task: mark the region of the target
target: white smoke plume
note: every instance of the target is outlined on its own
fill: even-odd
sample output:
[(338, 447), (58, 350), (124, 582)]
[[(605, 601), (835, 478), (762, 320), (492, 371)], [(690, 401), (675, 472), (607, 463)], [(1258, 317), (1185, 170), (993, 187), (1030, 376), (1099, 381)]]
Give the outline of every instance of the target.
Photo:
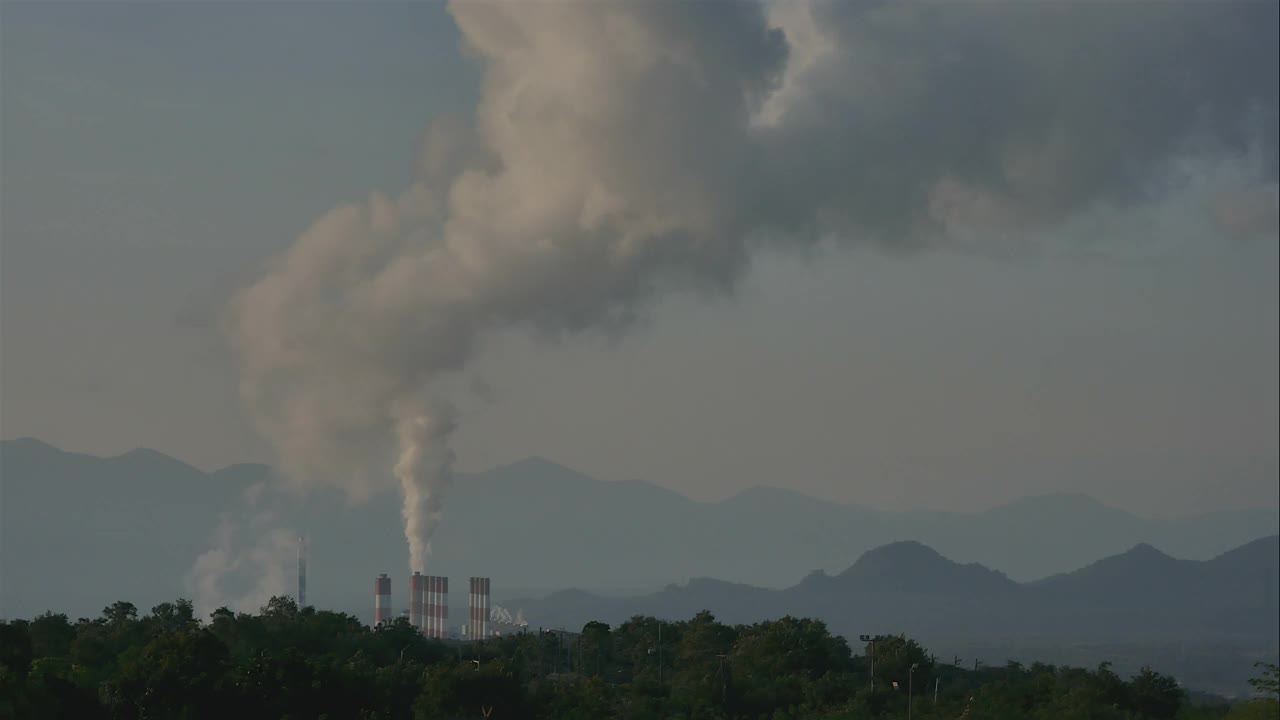
[(269, 513), (258, 513), (242, 524), (226, 516), (222, 517), (211, 539), (211, 547), (200, 555), (184, 579), (184, 584), (198, 613), (205, 615), (220, 607), (226, 607), (238, 612), (252, 612), (265, 605), (272, 596), (291, 595), (292, 586), (297, 537), (291, 530), (272, 527), (274, 517)]
[(438, 410), (434, 416), (423, 415), (404, 417), (398, 422), (397, 431), (401, 453), (393, 472), (399, 481), (403, 498), (403, 517), (410, 558), (410, 568), (425, 570), (426, 559), (430, 552), (430, 541), (442, 512), (444, 487), (455, 455), (447, 444), (448, 434), (454, 429), (451, 414)]
[(260, 430), (271, 440), (288, 475), (300, 484), (333, 483), (358, 498), (399, 480), (413, 570), (423, 570), (448, 483), (454, 416), (437, 394), (440, 380), (464, 370), (489, 329), (521, 326), (554, 337), (591, 329), (624, 330), (650, 296), (673, 288), (729, 292), (759, 245), (806, 244), (825, 237), (913, 246), (946, 241), (953, 233), (1021, 235), (1060, 225), (1080, 213), (1141, 205), (1167, 191), (1181, 156), (1253, 156), (1261, 159), (1231, 190), (1234, 201), (1204, 202), (1234, 227), (1274, 228), (1277, 112), (1276, 3), (934, 3), (855, 1), (826, 3), (566, 2), (454, 2), (449, 8), (469, 50), (485, 67), (481, 99), (472, 119), (450, 118), (432, 127), (420, 152), (420, 181), (395, 197), (378, 193), (325, 214), (233, 302), (228, 326), (242, 369), (242, 394)]

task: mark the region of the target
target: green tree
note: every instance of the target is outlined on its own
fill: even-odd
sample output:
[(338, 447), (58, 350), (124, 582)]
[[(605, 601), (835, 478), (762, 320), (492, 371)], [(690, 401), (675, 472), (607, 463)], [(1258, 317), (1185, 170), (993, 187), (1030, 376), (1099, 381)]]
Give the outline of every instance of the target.
[(77, 632), (66, 615), (47, 612), (34, 617), (28, 626), (34, 655), (39, 658), (65, 657), (69, 654)]
[(420, 720), (436, 720), (453, 717), (482, 717), (486, 711), (493, 720), (526, 717), (528, 710), (523, 684), (517, 676), (500, 662), (459, 663), (441, 662), (429, 668), (424, 679), (421, 692), (414, 705), (414, 716)]
[[(907, 693), (909, 683), (917, 690), (932, 683), (934, 663), (926, 651), (918, 642), (903, 635), (886, 635), (876, 637), (873, 642), (867, 643), (865, 651), (869, 658), (874, 652), (875, 682), (876, 688), (889, 689), (896, 682), (901, 693)], [(912, 672), (912, 665), (917, 668)]]
[(1249, 684), (1259, 693), (1266, 696), (1274, 696), (1280, 700), (1280, 666), (1271, 663), (1259, 662), (1254, 666), (1261, 669), (1260, 675), (1249, 680)]
[(195, 618), (193, 605), (190, 600), (180, 599), (173, 603), (165, 602), (153, 607), (150, 614), (143, 621), (149, 633), (191, 631), (199, 628), (199, 621)]
[(586, 624), (582, 632), (581, 661), (583, 665), (584, 674), (596, 677), (607, 677), (612, 666), (612, 637), (609, 624), (594, 621)]
[(116, 717), (197, 719), (228, 717), (228, 708), (224, 706), (223, 683), (229, 666), (226, 648), (209, 631), (201, 630), (161, 633), (143, 646), (131, 648), (120, 661), (120, 669), (116, 678), (104, 685), (103, 696)]
[(704, 610), (682, 626), (671, 678), (671, 699), (677, 705), (688, 709), (691, 716), (710, 717), (727, 714), (731, 703), (733, 663), (727, 661), (735, 640), (734, 629), (718, 623), (711, 612)]
[(1132, 708), (1145, 720), (1174, 720), (1184, 702), (1186, 694), (1174, 678), (1157, 673), (1149, 667), (1143, 667), (1138, 675), (1134, 677), (1130, 683), (1130, 700)]

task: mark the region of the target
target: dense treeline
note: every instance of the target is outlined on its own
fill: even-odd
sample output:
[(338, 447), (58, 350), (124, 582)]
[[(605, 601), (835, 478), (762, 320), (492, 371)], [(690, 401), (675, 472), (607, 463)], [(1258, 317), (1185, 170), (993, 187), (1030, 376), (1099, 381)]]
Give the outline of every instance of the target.
[(540, 718), (716, 718), (789, 719), (920, 718), (1099, 720), (1117, 719), (1280, 718), (1275, 666), (1265, 666), (1254, 683), (1265, 699), (1232, 704), (1193, 703), (1173, 679), (1148, 669), (1127, 680), (1103, 666), (1093, 670), (1048, 666), (961, 667), (960, 659), (938, 660), (905, 637), (879, 637), (855, 654), (844, 639), (830, 634), (821, 621), (789, 618), (747, 626), (725, 626), (707, 612), (679, 624), (639, 616), (616, 628), (593, 622), (574, 635), (535, 632), (468, 644), (428, 641), (405, 622), (370, 629), (349, 615), (299, 608), (288, 598), (273, 598), (258, 614), (236, 614), (222, 608), (201, 623), (189, 602), (163, 603), (141, 618), (132, 604), (116, 602), (95, 619), (72, 622), (57, 613), (0, 624), (0, 718), (351, 719)]

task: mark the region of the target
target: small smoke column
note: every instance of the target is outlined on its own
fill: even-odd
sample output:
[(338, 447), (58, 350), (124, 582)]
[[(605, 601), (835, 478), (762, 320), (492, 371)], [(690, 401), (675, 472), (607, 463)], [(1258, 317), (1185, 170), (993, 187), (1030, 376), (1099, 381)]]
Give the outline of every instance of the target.
[(472, 119), (441, 121), (429, 130), (415, 184), (395, 197), (380, 193), (325, 214), (232, 303), (228, 330), (239, 359), (242, 395), (259, 430), (270, 440), (288, 477), (302, 485), (333, 484), (357, 500), (399, 482), (412, 571), (424, 571), (449, 479), (454, 415), (438, 394), (441, 379), (464, 370), (489, 330), (523, 327), (553, 338), (596, 329), (625, 330), (655, 294), (677, 289), (729, 293), (759, 246), (801, 246), (827, 237), (911, 247), (968, 237), (1025, 237), (1081, 216), (1151, 205), (1176, 188), (1186, 158), (1248, 158), (1235, 196), (1260, 202), (1217, 202), (1217, 216), (1244, 228), (1274, 228), (1277, 159), (1276, 2), (1096, 4), (1090, 3), (959, 4), (851, 2), (747, 2), (456, 2), (449, 8), (467, 46), (485, 68), (480, 101)]

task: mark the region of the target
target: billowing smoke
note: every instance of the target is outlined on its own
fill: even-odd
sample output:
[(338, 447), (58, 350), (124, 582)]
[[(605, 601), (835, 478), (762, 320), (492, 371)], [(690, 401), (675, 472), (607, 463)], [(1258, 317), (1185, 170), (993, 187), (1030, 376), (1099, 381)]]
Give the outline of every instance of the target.
[(450, 118), (431, 127), (420, 155), (420, 180), (395, 197), (373, 192), (368, 200), (326, 213), (233, 304), (229, 328), (242, 365), (242, 392), (259, 428), (272, 441), (289, 476), (301, 484), (336, 484), (358, 498), (399, 480), (413, 569), (423, 571), (453, 460), (447, 442), (456, 422), (438, 382), (464, 369), (491, 329), (521, 326), (554, 337), (591, 329), (623, 330), (638, 316), (646, 298), (671, 289), (729, 292), (757, 247), (805, 244), (824, 238), (919, 247), (963, 236), (1023, 237), (1062, 225), (1081, 213), (1111, 212), (1154, 202), (1188, 183), (1178, 174), (1203, 162), (1242, 168), (1230, 185), (1203, 199), (1203, 213), (1238, 228), (1275, 228), (1277, 155), (1277, 3), (934, 3), (855, 1), (823, 3), (568, 2), (458, 2), (449, 7), (470, 53), (484, 65), (483, 93), (472, 118)]
[(394, 469), (403, 497), (403, 517), (411, 567), (420, 570), (425, 569), (425, 561), (430, 552), (430, 541), (442, 511), (445, 486), (454, 456), (447, 444), (447, 438), (454, 425), (448, 413), (439, 410), (433, 415), (406, 416), (400, 419), (397, 428), (401, 456)]
[(199, 556), (185, 577), (184, 584), (198, 612), (204, 616), (221, 606), (240, 612), (250, 612), (264, 606), (271, 597), (291, 594), (296, 576), (291, 573), (297, 567), (293, 562), (297, 548), (297, 535), (290, 530), (274, 527), (275, 519), (271, 512), (255, 512), (243, 523), (224, 515), (212, 536), (209, 549)]

